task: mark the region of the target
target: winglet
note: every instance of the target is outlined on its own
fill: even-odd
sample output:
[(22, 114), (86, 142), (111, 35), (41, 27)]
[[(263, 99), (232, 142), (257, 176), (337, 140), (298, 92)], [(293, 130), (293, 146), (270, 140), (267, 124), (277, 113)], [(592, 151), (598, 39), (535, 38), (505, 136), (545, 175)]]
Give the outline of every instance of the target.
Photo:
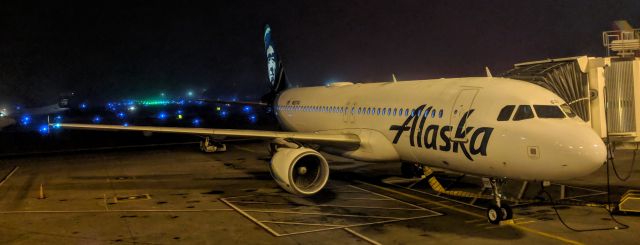
[(485, 66), (486, 76), (489, 77), (493, 77), (490, 70), (487, 66)]
[(394, 73), (392, 73), (392, 76), (393, 82), (397, 82), (397, 79)]

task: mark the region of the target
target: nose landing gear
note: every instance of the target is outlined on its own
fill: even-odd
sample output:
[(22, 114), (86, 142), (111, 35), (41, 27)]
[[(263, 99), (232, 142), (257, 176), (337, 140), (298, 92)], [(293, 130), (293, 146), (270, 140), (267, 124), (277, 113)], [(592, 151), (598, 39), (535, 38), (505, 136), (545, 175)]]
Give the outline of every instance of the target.
[(501, 202), (502, 197), (500, 188), (502, 184), (502, 179), (490, 178), (489, 180), (492, 190), (495, 203), (489, 206), (486, 214), (488, 222), (494, 224), (498, 224), (502, 221), (511, 220), (513, 217), (513, 212), (511, 208), (508, 204), (502, 203)]

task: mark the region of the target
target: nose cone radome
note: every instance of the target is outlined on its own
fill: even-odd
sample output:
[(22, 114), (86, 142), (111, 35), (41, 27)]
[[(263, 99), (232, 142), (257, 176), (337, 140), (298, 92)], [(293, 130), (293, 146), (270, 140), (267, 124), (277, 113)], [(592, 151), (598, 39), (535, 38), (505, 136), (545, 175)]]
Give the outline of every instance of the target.
[(567, 151), (565, 161), (559, 163), (569, 171), (571, 171), (570, 178), (574, 178), (587, 175), (597, 170), (605, 163), (607, 155), (607, 150), (605, 145), (601, 138), (590, 128), (584, 127), (579, 130), (573, 138), (565, 140), (565, 144), (562, 148)]

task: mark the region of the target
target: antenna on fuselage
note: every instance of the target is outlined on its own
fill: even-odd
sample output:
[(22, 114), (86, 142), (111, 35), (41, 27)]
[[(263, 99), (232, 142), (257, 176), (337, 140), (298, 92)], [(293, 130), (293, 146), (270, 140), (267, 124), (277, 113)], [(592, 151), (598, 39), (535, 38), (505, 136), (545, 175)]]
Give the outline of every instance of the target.
[(392, 78), (394, 83), (397, 82), (397, 79), (394, 73), (392, 73)]
[(490, 70), (487, 66), (485, 66), (485, 70), (487, 78), (488, 77), (493, 77)]

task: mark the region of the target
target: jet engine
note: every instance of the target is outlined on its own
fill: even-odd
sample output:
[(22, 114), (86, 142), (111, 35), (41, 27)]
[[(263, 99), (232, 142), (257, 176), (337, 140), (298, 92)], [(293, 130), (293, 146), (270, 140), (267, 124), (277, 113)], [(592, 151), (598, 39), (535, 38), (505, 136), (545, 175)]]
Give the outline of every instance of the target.
[(326, 185), (329, 175), (329, 167), (325, 158), (319, 153), (312, 149), (302, 147), (300, 148), (278, 148), (276, 153), (272, 156), (270, 167), (271, 173), (276, 182), (285, 190), (293, 194), (304, 196), (309, 196), (317, 193)]

